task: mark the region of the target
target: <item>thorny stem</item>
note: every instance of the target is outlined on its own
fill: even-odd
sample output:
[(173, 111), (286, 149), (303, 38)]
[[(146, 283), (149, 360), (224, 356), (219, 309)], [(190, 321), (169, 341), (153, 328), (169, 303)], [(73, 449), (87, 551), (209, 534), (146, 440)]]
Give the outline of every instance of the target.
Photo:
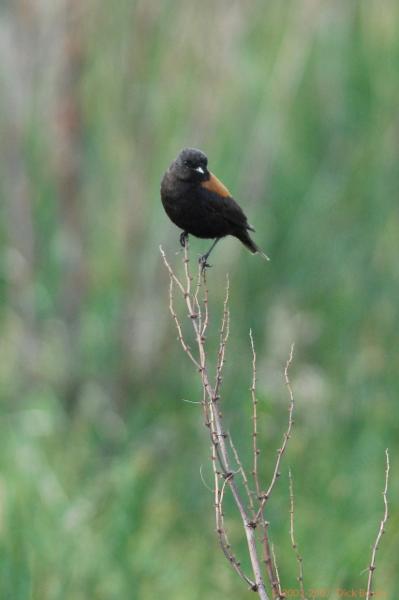
[(380, 542), (381, 538), (385, 531), (385, 526), (387, 522), (389, 514), (388, 510), (388, 506), (387, 495), (389, 478), (390, 464), (388, 448), (385, 451), (386, 459), (385, 480), (385, 484), (383, 492), (384, 510), (384, 514), (380, 524), (376, 539), (372, 549), (371, 563), (368, 569), (368, 579), (366, 595), (366, 600), (370, 600), (373, 595), (372, 587), (373, 583), (374, 572), (376, 568), (376, 553), (379, 547)]
[(277, 588), (278, 592), (278, 598), (285, 598), (285, 595), (282, 590), (281, 585), (279, 573), (277, 563), (274, 545), (272, 544), (271, 548), (271, 552), (273, 560), (273, 566), (275, 573), (275, 581), (274, 586)]
[(191, 360), (196, 366), (197, 368), (201, 368), (199, 364), (192, 354), (190, 348), (185, 342), (182, 332), (181, 326), (173, 307), (173, 292), (174, 280), (171, 276), (170, 280), (169, 297), (169, 306), (171, 314), (176, 326), (178, 333), (178, 338), (184, 350)]
[(261, 490), (259, 481), (258, 468), (258, 457), (260, 452), (257, 445), (257, 438), (258, 434), (257, 427), (257, 403), (258, 403), (256, 395), (256, 354), (255, 350), (253, 337), (251, 329), (248, 335), (250, 335), (250, 339), (252, 354), (252, 378), (251, 393), (253, 409), (253, 432), (252, 436), (253, 440), (253, 470), (252, 472), (255, 484), (255, 487), (258, 498), (261, 496)]
[(295, 554), (298, 565), (298, 572), (299, 570), (298, 580), (301, 600), (305, 600), (305, 594), (303, 578), (303, 560), (301, 555), (300, 555), (295, 537), (294, 526), (294, 501), (293, 480), (291, 471), (289, 468), (289, 483), (290, 505), (290, 534), (291, 544)]
[[(258, 402), (256, 394), (256, 383), (257, 379), (256, 364), (257, 359), (252, 331), (251, 329), (249, 333), (252, 356), (252, 374), (251, 395), (253, 411), (253, 418), (252, 416), (253, 426), (252, 438), (253, 444), (253, 468), (252, 473), (255, 485), (256, 495), (258, 501), (262, 500), (258, 468), (258, 460), (260, 452), (257, 441), (258, 437), (257, 416), (257, 406)], [(263, 509), (255, 517), (255, 522), (260, 522), (262, 533), (263, 558), (270, 582), (272, 586), (273, 596), (279, 598), (281, 597), (281, 589), (278, 584), (278, 579), (271, 555), (268, 530), (269, 524), (266, 520)]]
[(243, 466), (240, 458), (232, 439), (230, 433), (228, 433), (228, 437), (229, 441), (233, 454), (235, 460), (242, 478), (245, 489), (248, 498), (250, 513), (251, 511), (252, 518), (254, 518), (255, 514), (254, 502), (252, 497), (253, 495), (249, 487), (248, 477)]
[(270, 497), (271, 493), (280, 474), (279, 470), (282, 457), (286, 449), (288, 441), (290, 437), (293, 423), (294, 397), (288, 374), (288, 372), (293, 360), (294, 345), (292, 343), (289, 357), (285, 367), (284, 374), (285, 382), (289, 393), (290, 401), (288, 412), (289, 412), (288, 419), (288, 424), (286, 432), (284, 433), (282, 445), (277, 451), (277, 457), (271, 481), (268, 489), (262, 496), (261, 503), (257, 515), (257, 519), (259, 518), (265, 505)]
[(229, 336), (230, 324), (230, 314), (228, 306), (229, 296), (229, 279), (227, 275), (226, 282), (226, 290), (223, 308), (222, 324), (221, 324), (219, 348), (217, 361), (216, 372), (215, 393), (215, 400), (217, 400), (222, 380), (222, 372), (224, 364), (225, 356), (225, 350), (227, 342)]

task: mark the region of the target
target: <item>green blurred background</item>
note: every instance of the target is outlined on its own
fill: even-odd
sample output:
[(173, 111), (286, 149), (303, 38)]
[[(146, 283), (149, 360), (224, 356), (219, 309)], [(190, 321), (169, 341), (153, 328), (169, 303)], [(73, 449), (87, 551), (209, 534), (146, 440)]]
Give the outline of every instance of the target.
[[(164, 170), (183, 146), (198, 146), (208, 154), (211, 167), (229, 187), (257, 228), (255, 239), (273, 259), (267, 264), (248, 253), (236, 240), (228, 239), (215, 249), (209, 279), (211, 302), (210, 356), (214, 356), (226, 272), (230, 273), (232, 325), (224, 383), (225, 418), (244, 460), (250, 460), (250, 352), (248, 332), (252, 327), (257, 347), (263, 473), (267, 481), (287, 417), (287, 397), (282, 374), (292, 340), (297, 346), (291, 375), (297, 403), (294, 433), (268, 514), (284, 587), (296, 588), (296, 567), (288, 536), (288, 465), (293, 469), (296, 494), (296, 533), (304, 559), (306, 588), (321, 590), (317, 597), (338, 598), (337, 588), (365, 587), (371, 545), (381, 517), (385, 446), (391, 449), (390, 521), (378, 558), (376, 589), (391, 599), (399, 586), (397, 480), (398, 427), (399, 171), (399, 5), (397, 1), (245, 0), (120, 0), (113, 2), (66, 0), (3, 0), (0, 7), (0, 396), (0, 598), (9, 600), (223, 599), (252, 597), (224, 559), (215, 538), (211, 496), (199, 476), (210, 482), (208, 438), (198, 406), (183, 401), (201, 399), (198, 377), (179, 347), (167, 307), (168, 278), (159, 256), (160, 243), (179, 272), (178, 231), (166, 218), (159, 200), (159, 183)], [(248, 564), (240, 528), (232, 507), (227, 506), (227, 524), (244, 567)], [(206, 249), (209, 242), (191, 240), (193, 257)]]

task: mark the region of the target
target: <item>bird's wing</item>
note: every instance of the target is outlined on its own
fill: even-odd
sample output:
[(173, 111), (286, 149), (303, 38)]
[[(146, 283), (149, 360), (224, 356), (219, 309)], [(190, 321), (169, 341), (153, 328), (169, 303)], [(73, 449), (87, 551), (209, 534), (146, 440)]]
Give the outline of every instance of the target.
[(210, 171), (210, 178), (206, 181), (201, 182), (201, 186), (211, 192), (214, 192), (220, 196), (227, 198), (231, 198), (231, 194), (225, 185)]
[(200, 187), (201, 189), (200, 193), (203, 201), (206, 205), (207, 210), (230, 224), (239, 228), (252, 229), (252, 228), (248, 223), (247, 218), (241, 208), (231, 196), (228, 191), (219, 180), (217, 180), (220, 184), (228, 193), (228, 195), (223, 195), (219, 192), (219, 188), (215, 189), (215, 186), (212, 190), (210, 186), (206, 187), (202, 183)]

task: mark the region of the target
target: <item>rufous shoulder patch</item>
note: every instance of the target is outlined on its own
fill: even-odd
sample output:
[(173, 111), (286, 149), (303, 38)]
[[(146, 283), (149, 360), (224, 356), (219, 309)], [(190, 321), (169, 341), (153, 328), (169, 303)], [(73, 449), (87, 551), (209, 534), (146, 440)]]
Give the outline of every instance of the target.
[(224, 185), (214, 174), (210, 172), (210, 178), (206, 181), (201, 182), (201, 186), (206, 189), (215, 193), (223, 197), (231, 197), (231, 193), (229, 191)]

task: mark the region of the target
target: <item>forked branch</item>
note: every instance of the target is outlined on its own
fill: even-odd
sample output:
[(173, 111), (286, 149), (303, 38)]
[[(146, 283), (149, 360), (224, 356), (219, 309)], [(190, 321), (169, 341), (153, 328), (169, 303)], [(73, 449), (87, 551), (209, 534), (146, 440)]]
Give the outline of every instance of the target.
[[(219, 344), (214, 363), (214, 379), (209, 375), (208, 354), (206, 338), (210, 320), (209, 307), (209, 296), (205, 271), (199, 266), (195, 281), (190, 271), (188, 247), (187, 242), (184, 249), (184, 275), (178, 278), (161, 247), (161, 255), (170, 277), (169, 298), (169, 308), (182, 348), (200, 375), (203, 392), (202, 406), (205, 426), (209, 432), (211, 448), (211, 461), (213, 473), (213, 490), (216, 531), (221, 548), (232, 568), (252, 591), (256, 592), (260, 600), (282, 600), (285, 596), (280, 580), (275, 550), (270, 540), (269, 524), (265, 516), (265, 510), (280, 474), (281, 462), (293, 429), (294, 396), (289, 377), (289, 370), (293, 360), (294, 345), (292, 345), (284, 371), (284, 377), (289, 396), (288, 421), (273, 467), (270, 484), (263, 488), (259, 467), (260, 447), (258, 441), (259, 431), (256, 386), (256, 354), (253, 336), (250, 330), (250, 344), (252, 355), (252, 380), (250, 389), (252, 404), (252, 479), (254, 490), (251, 489), (250, 480), (230, 433), (225, 430), (220, 406), (223, 370), (230, 325), (229, 298), (229, 281), (227, 277), (223, 312), (219, 334)], [(252, 572), (247, 575), (233, 550), (226, 528), (224, 513), (224, 500), (227, 493), (231, 494), (241, 520), (246, 539)], [(385, 511), (372, 550), (371, 562), (369, 568), (366, 600), (370, 600), (372, 596), (373, 577), (376, 566), (376, 555), (388, 517), (387, 494), (390, 464), (388, 450), (386, 452), (385, 485), (383, 495)], [(302, 559), (297, 546), (294, 529), (294, 496), (292, 475), (289, 471), (290, 513), (290, 538), (298, 565), (299, 593), (301, 600), (305, 600)], [(193, 348), (187, 341), (187, 336), (175, 308), (175, 291), (184, 299), (194, 338)], [(265, 579), (263, 574), (262, 561), (265, 568)]]
[[(215, 381), (212, 385), (208, 371), (208, 359), (206, 347), (206, 335), (209, 322), (208, 290), (205, 272), (199, 267), (194, 290), (192, 285), (193, 279), (190, 269), (187, 243), (184, 250), (184, 275), (182, 279), (178, 277), (170, 265), (162, 248), (159, 248), (170, 278), (169, 299), (169, 309), (175, 324), (181, 346), (200, 374), (204, 395), (202, 404), (205, 424), (209, 431), (211, 444), (211, 455), (214, 478), (214, 495), (216, 530), (221, 548), (232, 567), (249, 587), (263, 600), (270, 600), (262, 573), (260, 553), (255, 531), (260, 527), (262, 534), (261, 544), (267, 576), (273, 598), (284, 598), (278, 575), (271, 556), (268, 530), (269, 524), (264, 517), (265, 495), (262, 491), (259, 474), (258, 461), (259, 450), (257, 444), (256, 355), (251, 332), (252, 365), (253, 371), (251, 391), (253, 407), (253, 466), (252, 471), (255, 487), (255, 493), (250, 488), (249, 479), (230, 433), (225, 432), (220, 405), (220, 397), (226, 346), (229, 334), (230, 320), (229, 305), (229, 282), (227, 278), (215, 372)], [(223, 503), (227, 489), (229, 489), (241, 518), (246, 538), (252, 570), (252, 577), (245, 574), (231, 547), (224, 520)], [(185, 302), (194, 333), (196, 352), (186, 340), (182, 325), (174, 307), (174, 290), (179, 291)], [(267, 492), (269, 498), (279, 473), (278, 469), (292, 428), (293, 397), (291, 391), (290, 398), (289, 422), (282, 446), (279, 450), (272, 480)], [(285, 376), (292, 359), (292, 347), (290, 357), (286, 367)], [(232, 466), (234, 461), (238, 467), (235, 471)]]

